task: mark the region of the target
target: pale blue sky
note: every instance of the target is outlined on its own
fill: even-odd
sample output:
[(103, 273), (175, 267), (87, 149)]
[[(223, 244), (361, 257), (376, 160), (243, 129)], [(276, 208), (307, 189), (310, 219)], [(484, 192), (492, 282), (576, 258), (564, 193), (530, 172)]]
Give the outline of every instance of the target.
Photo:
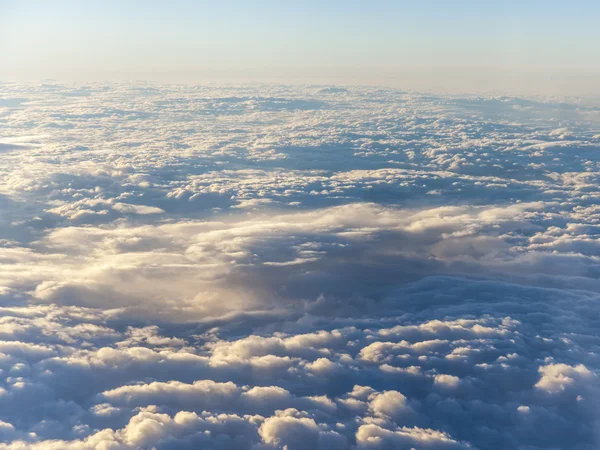
[(529, 73), (594, 75), (600, 72), (600, 2), (596, 1), (415, 1), (271, 1), (164, 1), (114, 0), (92, 1), (58, 0), (54, 1), (0, 0), (0, 79), (36, 79), (50, 77), (76, 79), (108, 78), (182, 79), (187, 78), (267, 79), (277, 76), (283, 81), (310, 81), (322, 74), (334, 81), (370, 81), (403, 73), (444, 73), (460, 78), (461, 74), (499, 72), (520, 76)]

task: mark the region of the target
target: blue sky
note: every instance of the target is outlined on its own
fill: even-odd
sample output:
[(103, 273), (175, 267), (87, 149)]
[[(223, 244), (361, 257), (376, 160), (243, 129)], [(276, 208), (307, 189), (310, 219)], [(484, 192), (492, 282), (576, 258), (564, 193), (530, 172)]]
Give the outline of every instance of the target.
[(117, 74), (144, 78), (179, 72), (261, 77), (280, 72), (282, 76), (325, 73), (334, 81), (351, 73), (366, 81), (376, 73), (394, 74), (399, 68), (424, 71), (442, 68), (454, 70), (457, 74), (496, 70), (512, 73), (535, 72), (594, 74), (600, 72), (600, 29), (597, 24), (600, 13), (600, 3), (591, 1), (560, 2), (556, 1), (514, 1), (492, 2), (470, 1), (327, 1), (222, 1), (101, 1), (0, 1), (0, 79), (59, 77), (84, 78), (97, 74)]

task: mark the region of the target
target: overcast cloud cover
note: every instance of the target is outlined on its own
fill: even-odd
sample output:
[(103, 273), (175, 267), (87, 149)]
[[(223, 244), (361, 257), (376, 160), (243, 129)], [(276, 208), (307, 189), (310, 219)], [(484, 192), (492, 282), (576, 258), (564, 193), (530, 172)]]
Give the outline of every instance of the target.
[(600, 108), (584, 103), (497, 97), (454, 97), (371, 88), (303, 87), (248, 85), (222, 87), (145, 84), (104, 84), (2, 83), (0, 93), (0, 450), (233, 449), (257, 450), (428, 449), (555, 449), (592, 450), (600, 448), (600, 278)]

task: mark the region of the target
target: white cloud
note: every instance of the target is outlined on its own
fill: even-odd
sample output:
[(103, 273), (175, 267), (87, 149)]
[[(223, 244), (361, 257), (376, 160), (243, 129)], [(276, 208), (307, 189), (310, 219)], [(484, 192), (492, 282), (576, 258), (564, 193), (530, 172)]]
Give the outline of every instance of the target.
[(391, 430), (383, 428), (375, 424), (360, 425), (356, 437), (357, 443), (359, 448), (384, 449), (398, 448), (465, 449), (470, 447), (452, 439), (448, 434), (430, 429), (402, 427), (396, 430)]
[(452, 375), (442, 374), (438, 374), (434, 376), (434, 385), (444, 388), (454, 388), (458, 386), (461, 382), (460, 378)]
[(555, 393), (563, 391), (569, 387), (579, 383), (587, 383), (593, 380), (596, 376), (585, 365), (581, 364), (574, 366), (561, 363), (557, 364), (551, 363), (539, 368), (541, 376), (540, 380), (535, 385), (536, 388), (543, 390), (549, 393)]
[(369, 407), (375, 414), (380, 414), (392, 417), (394, 418), (410, 410), (410, 406), (408, 406), (406, 397), (398, 391), (387, 391), (380, 394), (374, 395), (370, 402)]

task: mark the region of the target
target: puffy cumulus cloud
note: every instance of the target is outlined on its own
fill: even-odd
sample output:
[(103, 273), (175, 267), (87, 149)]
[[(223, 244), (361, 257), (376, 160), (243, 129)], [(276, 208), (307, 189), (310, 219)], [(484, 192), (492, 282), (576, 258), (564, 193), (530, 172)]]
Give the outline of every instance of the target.
[(360, 427), (357, 433), (357, 442), (358, 448), (387, 449), (410, 449), (414, 448), (431, 449), (469, 449), (470, 445), (457, 442), (445, 433), (429, 429), (403, 427), (395, 430), (391, 430), (383, 428), (375, 424), (367, 424)]
[(239, 394), (236, 386), (233, 382), (217, 383), (211, 380), (203, 380), (189, 384), (173, 381), (165, 383), (155, 382), (145, 385), (124, 386), (102, 393), (104, 398), (113, 402), (131, 404), (164, 404), (172, 401), (176, 404), (188, 402), (204, 409), (214, 408), (228, 401)]
[(373, 395), (369, 405), (369, 408), (376, 414), (386, 415), (392, 417), (397, 416), (411, 408), (406, 403), (406, 397), (398, 391), (386, 391), (379, 394)]
[(584, 365), (580, 364), (576, 366), (572, 366), (565, 364), (553, 364), (551, 363), (539, 368), (541, 376), (540, 380), (536, 383), (535, 387), (550, 393), (554, 393), (563, 391), (569, 387), (576, 384), (581, 384), (588, 387), (590, 382), (597, 376)]
[(443, 388), (454, 388), (458, 386), (461, 381), (459, 377), (451, 375), (443, 374), (438, 374), (434, 376), (434, 384)]
[(62, 440), (50, 440), (38, 441), (16, 440), (7, 444), (0, 444), (0, 448), (8, 450), (36, 449), (59, 449), (90, 450), (155, 448), (156, 444), (164, 448), (208, 448), (212, 449), (239, 448), (250, 448), (250, 442), (244, 442), (250, 433), (256, 434), (254, 426), (264, 418), (259, 417), (228, 415), (223, 415), (214, 416), (207, 413), (200, 415), (191, 412), (181, 411), (173, 416), (160, 412), (155, 406), (150, 406), (136, 413), (123, 428), (117, 430), (105, 429), (94, 433), (82, 439), (68, 441)]
[(303, 417), (296, 409), (288, 409), (279, 412), (274, 416), (267, 418), (261, 425), (259, 429), (259, 433), (264, 443), (273, 447), (291, 449), (289, 450), (298, 449), (311, 448), (318, 449), (342, 449), (347, 448), (346, 438), (335, 431), (329, 430), (325, 427), (316, 423), (315, 420), (309, 417)]
[(89, 84), (75, 88), (57, 84), (0, 83), (2, 127), (0, 181), (0, 450), (33, 449), (87, 450), (451, 449), (596, 450), (599, 446), (600, 357), (599, 314), (600, 161), (597, 107), (587, 104), (511, 98), (464, 98), (371, 88), (263, 86), (172, 86), (137, 84)]

